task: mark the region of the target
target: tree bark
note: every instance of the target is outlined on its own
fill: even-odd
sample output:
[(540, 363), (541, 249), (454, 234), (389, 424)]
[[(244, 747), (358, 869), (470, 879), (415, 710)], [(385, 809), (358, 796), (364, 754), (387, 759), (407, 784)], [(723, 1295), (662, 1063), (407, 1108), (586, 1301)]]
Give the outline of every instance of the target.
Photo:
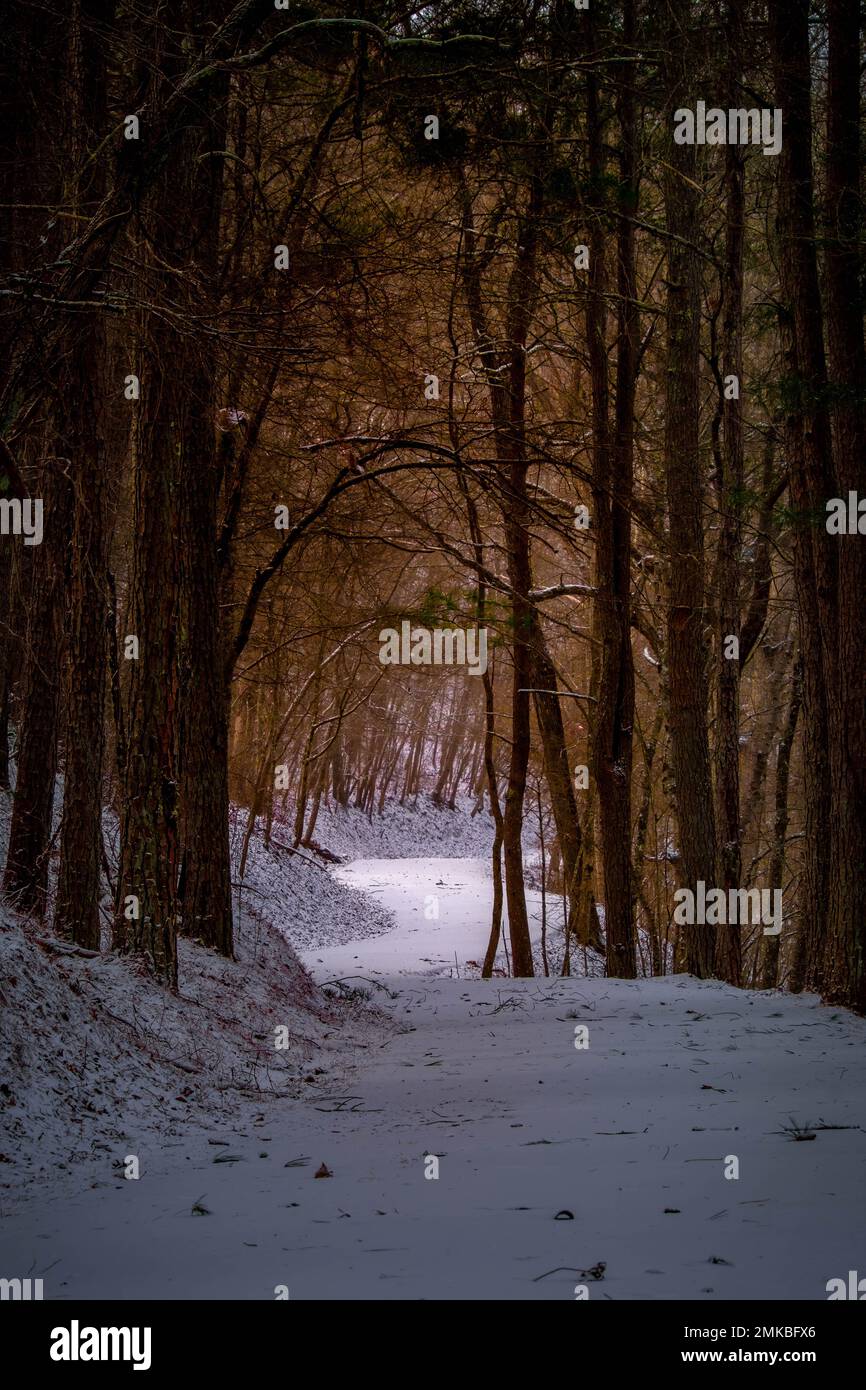
[[(218, 511), (222, 468), (216, 433), (217, 397), (214, 351), (206, 339), (183, 344), (188, 404), (180, 446), (178, 501), (181, 520), (180, 574), (182, 635), (179, 692), (180, 736), (180, 917), (182, 933), (231, 958), (233, 952), (233, 932), (229, 832), (228, 735), (230, 693), (224, 675), (220, 569), (218, 551)], [(190, 204), (180, 253), (186, 261), (187, 312), (203, 319), (216, 313), (220, 247), (219, 236), (228, 82), (223, 76), (212, 83), (206, 103), (199, 103), (184, 136), (184, 156), (189, 162)], [(199, 29), (207, 22), (208, 7), (194, 3), (191, 22)]]
[[(828, 234), (826, 254), (829, 366), (838, 495), (847, 500), (849, 492), (863, 489), (866, 442), (866, 354), (864, 350), (862, 278), (863, 274), (861, 181), (860, 84), (856, 56), (860, 49), (860, 6), (857, 0), (829, 0), (827, 175)], [(829, 708), (832, 793), (832, 829), (828, 936), (824, 966), (825, 993), (828, 1000), (866, 1011), (866, 549), (861, 535), (831, 537), (838, 548), (838, 644), (836, 654), (838, 687), (833, 686)]]
[[(742, 146), (731, 142), (725, 149), (725, 259), (723, 288), (722, 372), (723, 380), (722, 411), (724, 443), (721, 474), (718, 480), (720, 532), (716, 571), (718, 598), (716, 689), (715, 787), (718, 858), (716, 885), (726, 891), (739, 889), (741, 876), (739, 742), (740, 686), (740, 555), (742, 540), (741, 508), (744, 471), (743, 407), (743, 279), (745, 200), (745, 160)], [(733, 109), (738, 105), (741, 89), (743, 33), (743, 0), (727, 0), (726, 32), (729, 49), (727, 77), (728, 104)], [(740, 985), (742, 965), (742, 932), (739, 923), (719, 925), (716, 930), (715, 972), (730, 984)], [(733, 656), (726, 655), (726, 644), (735, 637), (738, 648)], [(731, 394), (732, 377), (736, 378), (738, 399)]]
[(19, 737), (15, 793), (3, 887), (20, 911), (44, 918), (47, 902), (48, 870), (57, 761), (63, 664), (63, 613), (67, 580), (66, 564), (70, 546), (72, 497), (65, 459), (56, 457), (44, 463), (40, 491), (43, 502), (43, 539), (32, 562), (32, 585), (27, 596), (28, 627), (25, 641), (23, 715)]
[[(68, 37), (66, 17), (15, 5), (3, 30), (18, 61), (8, 64), (2, 85), (2, 203), (0, 218), (2, 269), (15, 275), (6, 279), (7, 293), (25, 284), (27, 291), (19, 301), (10, 300), (0, 322), (0, 386), (6, 393), (6, 409), (0, 409), (4, 436), (0, 482), (3, 495), (40, 497), (44, 506), (42, 544), (24, 549), (23, 540), (0, 536), (9, 584), (17, 567), (20, 584), (20, 631), (14, 599), (8, 602), (2, 655), (7, 706), (16, 666), (20, 666), (20, 698), (17, 702), (17, 773), (3, 887), (21, 910), (42, 917), (45, 912), (61, 707), (63, 611), (70, 532), (71, 492), (63, 439), (64, 399), (58, 373), (47, 368), (37, 328), (42, 313), (40, 296), (51, 265), (61, 259), (68, 229), (47, 211), (62, 199), (60, 160), (45, 157), (45, 144), (64, 121), (63, 96)], [(9, 389), (31, 342), (39, 347), (40, 408), (21, 430), (15, 448), (21, 471), (5, 443), (23, 400)], [(69, 313), (61, 311), (65, 327)]]
[[(635, 387), (639, 330), (633, 213), (638, 198), (634, 84), (625, 76), (619, 102), (621, 138), (619, 210), (617, 220), (617, 364), (613, 446), (599, 451), (600, 469), (594, 479), (598, 631), (600, 639), (597, 703), (593, 730), (594, 772), (597, 784), (603, 860), (605, 904), (606, 969), (608, 975), (634, 979), (636, 972), (635, 896), (632, 875), (631, 790), (634, 716), (634, 674), (631, 644), (631, 512), (633, 477)], [(600, 184), (603, 172), (595, 77), (589, 79), (590, 158)], [(608, 372), (602, 322), (594, 329), (594, 381)], [(625, 0), (623, 42), (630, 48), (635, 42), (635, 10), (632, 0)], [(593, 257), (603, 255), (603, 245), (597, 246)]]
[[(63, 452), (69, 458), (74, 493), (67, 634), (65, 770), (55, 930), (86, 949), (100, 949), (99, 901), (102, 860), (102, 781), (107, 663), (108, 549), (106, 506), (107, 391), (111, 391), (106, 370), (106, 336), (103, 311), (90, 309), (70, 322), (71, 343), (64, 363), (62, 396), (65, 403)], [(70, 164), (76, 180), (75, 211), (86, 210), (105, 195), (104, 161), (88, 159), (103, 138), (106, 116), (106, 76), (103, 44), (94, 42), (93, 26), (112, 26), (115, 0), (77, 0), (70, 20), (69, 89)]]
[[(695, 893), (698, 880), (712, 886), (715, 880), (716, 844), (707, 718), (709, 699), (709, 652), (706, 638), (703, 485), (699, 437), (700, 377), (700, 288), (697, 244), (699, 234), (695, 147), (673, 141), (673, 110), (689, 103), (694, 63), (688, 25), (693, 11), (687, 0), (669, 0), (664, 62), (668, 108), (664, 115), (670, 132), (664, 177), (666, 221), (669, 236), (668, 263), (665, 444), (669, 522), (669, 587), (667, 621), (667, 653), (669, 684), (670, 755), (673, 772), (684, 885)], [(714, 932), (711, 926), (697, 924), (684, 928), (686, 969), (700, 977), (712, 976), (714, 969)]]
[[(785, 129), (778, 179), (777, 228), (782, 298), (782, 335), (789, 376), (789, 409), (785, 429), (794, 520), (794, 566), (803, 672), (804, 755), (806, 807), (806, 844), (803, 889), (804, 950), (802, 955), (803, 981), (808, 988), (822, 988), (827, 931), (832, 849), (831, 767), (830, 707), (836, 704), (836, 556), (825, 527), (825, 501), (834, 494), (822, 309), (815, 242), (809, 30), (809, 0), (791, 0), (784, 6), (770, 6), (770, 34), (777, 106), (784, 111)], [(795, 973), (792, 988), (802, 982)]]
[[(769, 878), (771, 887), (783, 886), (786, 858), (786, 843), (789, 813), (789, 787), (791, 754), (802, 702), (802, 682), (799, 666), (794, 674), (786, 721), (778, 749), (775, 779), (773, 841)], [(762, 937), (763, 948), (760, 960), (760, 989), (772, 989), (778, 985), (781, 935)]]

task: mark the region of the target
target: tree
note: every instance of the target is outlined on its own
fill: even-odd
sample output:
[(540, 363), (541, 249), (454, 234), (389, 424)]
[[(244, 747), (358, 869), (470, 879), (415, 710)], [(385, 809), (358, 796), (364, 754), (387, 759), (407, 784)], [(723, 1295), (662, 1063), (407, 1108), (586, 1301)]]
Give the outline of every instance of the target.
[[(106, 395), (112, 392), (104, 310), (90, 307), (70, 321), (60, 394), (63, 402), (62, 450), (69, 463), (73, 503), (68, 606), (64, 790), (55, 928), (85, 948), (100, 949), (99, 897), (102, 866), (102, 788), (107, 660), (108, 566), (108, 496), (107, 455), (111, 439)], [(113, 36), (114, 0), (79, 0), (69, 22), (67, 139), (69, 166), (74, 187), (70, 198), (76, 216), (89, 216), (105, 195), (105, 163), (91, 156), (101, 140), (107, 119), (106, 49)]]
[[(723, 305), (721, 399), (724, 442), (717, 479), (720, 526), (715, 578), (718, 591), (716, 682), (716, 734), (714, 747), (717, 841), (719, 860), (716, 882), (727, 893), (740, 887), (741, 859), (739, 748), (740, 724), (740, 557), (742, 542), (742, 497), (744, 482), (743, 410), (746, 391), (743, 364), (743, 272), (746, 210), (744, 149), (732, 142), (725, 149), (725, 257), (722, 293)], [(725, 15), (729, 46), (726, 79), (729, 109), (738, 107), (742, 83), (745, 8), (743, 0), (728, 0)], [(740, 983), (742, 964), (742, 934), (738, 924), (727, 924), (717, 929), (715, 968), (720, 977), (735, 985)], [(732, 655), (729, 646), (733, 637), (737, 643)]]
[(834, 495), (833, 468), (821, 302), (815, 239), (808, 0), (795, 0), (784, 9), (770, 6), (770, 29), (777, 104), (785, 112), (785, 133), (779, 171), (777, 221), (783, 332), (787, 355), (789, 408), (786, 432), (791, 498), (795, 514), (794, 565), (803, 670), (804, 768), (806, 807), (806, 839), (802, 913), (803, 931), (803, 976), (808, 987), (820, 988), (824, 977), (823, 960), (827, 930), (832, 851), (831, 714), (837, 678), (836, 646), (836, 558), (823, 522), (825, 498)]
[[(866, 432), (866, 355), (864, 351), (862, 209), (859, 192), (862, 172), (860, 83), (857, 65), (851, 57), (859, 51), (861, 11), (855, 0), (831, 0), (828, 6), (827, 183), (828, 235), (826, 257), (830, 402), (837, 495), (845, 498), (862, 487)], [(833, 689), (830, 707), (830, 759), (833, 801), (828, 936), (824, 970), (828, 998), (866, 1010), (866, 695), (866, 556), (860, 535), (838, 537), (837, 650), (838, 689)]]
[[(684, 0), (669, 0), (664, 40), (665, 117), (670, 135), (665, 154), (664, 195), (668, 239), (665, 444), (669, 525), (669, 591), (667, 616), (668, 702), (671, 751), (684, 883), (694, 891), (699, 880), (711, 885), (715, 880), (716, 836), (710, 768), (708, 722), (710, 657), (706, 637), (703, 472), (699, 442), (699, 355), (700, 345), (699, 200), (695, 145), (674, 142), (674, 110), (688, 105), (694, 88), (691, 34), (692, 7)], [(685, 956), (688, 970), (702, 978), (714, 974), (714, 934), (712, 928), (696, 923), (686, 933)]]

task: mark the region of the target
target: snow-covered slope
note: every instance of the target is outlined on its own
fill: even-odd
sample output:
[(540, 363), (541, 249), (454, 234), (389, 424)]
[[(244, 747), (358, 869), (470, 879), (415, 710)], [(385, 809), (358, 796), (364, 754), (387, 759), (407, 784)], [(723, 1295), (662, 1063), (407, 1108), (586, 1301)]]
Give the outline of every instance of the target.
[(323, 803), (316, 821), (313, 838), (331, 852), (347, 859), (413, 857), (434, 854), (444, 857), (489, 857), (492, 846), (494, 830), (492, 819), (485, 810), (472, 815), (473, 803), (469, 798), (459, 798), (455, 811), (436, 805), (429, 795), (419, 795), (402, 805), (396, 800), (387, 801), (382, 814), (371, 818), (356, 808)]
[[(35, 1173), (101, 1173), (127, 1155), (152, 1154), (193, 1130), (208, 1132), (224, 1117), (247, 1111), (273, 1094), (297, 1096), (327, 1084), (333, 1072), (343, 1077), (351, 1041), (383, 1028), (383, 1020), (361, 1001), (329, 998), (311, 980), (295, 951), (319, 939), (338, 944), (350, 933), (369, 935), (390, 929), (392, 921), (372, 900), (332, 879), (322, 868), (283, 851), (267, 851), (254, 837), (236, 912), (235, 961), (229, 961), (185, 939), (179, 942), (179, 994), (174, 996), (111, 952), (94, 958), (71, 952), (46, 929), (19, 920), (6, 906), (0, 915), (0, 1187), (31, 1183)], [(236, 824), (233, 839), (236, 856), (240, 838)]]
[(394, 924), (388, 910), (356, 887), (341, 882), (308, 850), (292, 851), (290, 833), (275, 825), (269, 849), (265, 847), (258, 832), (251, 840), (242, 886), (238, 881), (239, 864), (247, 819), (246, 812), (232, 808), (230, 833), (236, 906), (242, 912), (262, 912), (298, 952), (320, 944), (334, 946), (361, 937), (372, 937), (391, 930)]

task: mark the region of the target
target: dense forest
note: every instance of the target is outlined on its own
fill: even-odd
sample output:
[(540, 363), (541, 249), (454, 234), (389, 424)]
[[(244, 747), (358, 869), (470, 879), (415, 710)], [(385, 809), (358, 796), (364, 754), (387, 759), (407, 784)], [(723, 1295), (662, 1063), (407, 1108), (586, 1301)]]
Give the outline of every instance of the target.
[(446, 809), (464, 799), (493, 822), (493, 908), (485, 975), (504, 935), (514, 976), (535, 972), (526, 901), (529, 858), (564, 909), (556, 919), (564, 974), (578, 948), (601, 952), (609, 977), (685, 972), (737, 986), (815, 991), (828, 1002), (866, 1010), (866, 382), (860, 0), (447, 0), (413, 9), (366, 0), (352, 13), (316, 0), (179, 0), (167, 6), (92, 0), (51, 7), (15, 0), (7, 7), (0, 126), (0, 795), (14, 797), (2, 889), (16, 912), (77, 949), (135, 957), (169, 989), (177, 987), (179, 936), (233, 957), (237, 882), (228, 839), (232, 813), (310, 858), (328, 858), (316, 830), (322, 807), (357, 807), (370, 817), (424, 793)]

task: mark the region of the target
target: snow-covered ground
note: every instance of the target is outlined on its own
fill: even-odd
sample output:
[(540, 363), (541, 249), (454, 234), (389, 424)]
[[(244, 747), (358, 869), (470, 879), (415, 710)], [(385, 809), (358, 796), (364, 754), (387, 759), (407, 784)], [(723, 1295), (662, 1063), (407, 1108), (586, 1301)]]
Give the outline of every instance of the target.
[[(284, 1285), (292, 1299), (573, 1299), (579, 1286), (593, 1299), (826, 1299), (826, 1281), (863, 1266), (866, 1022), (804, 996), (752, 993), (681, 977), (632, 982), (591, 979), (482, 980), (443, 977), (449, 958), (477, 959), (488, 929), (480, 869), (471, 861), (431, 860), (385, 873), (381, 864), (347, 866), (339, 874), (377, 894), (396, 918), (395, 931), (304, 953), (320, 981), (349, 974), (394, 1016), (395, 1032), (347, 1038), (343, 1074), (323, 1075), (303, 1100), (263, 1096), (259, 1107), (216, 1116), (209, 1132), (180, 1129), (169, 1142), (146, 1144), (138, 1181), (117, 1175), (124, 1146), (111, 1141), (98, 1176), (75, 1167), (63, 1182), (34, 1182), (24, 1208), (3, 1214), (3, 1272), (44, 1278), (46, 1298), (272, 1298)], [(428, 894), (440, 898), (439, 918), (423, 916)]]
[[(334, 975), (349, 974), (361, 964), (372, 975), (422, 974), (464, 978), (479, 977), (489, 938), (493, 890), (490, 866), (486, 859), (434, 857), (394, 859), (361, 859), (333, 869), (335, 879), (373, 899), (396, 924), (393, 930), (372, 940), (341, 942), (303, 953), (306, 963), (320, 975), (323, 969)], [(561, 898), (548, 894), (545, 909), (550, 973), (559, 973), (563, 941), (563, 912)], [(541, 892), (526, 890), (537, 972), (543, 974), (542, 931), (543, 913)], [(602, 974), (602, 962), (592, 952), (574, 951), (572, 958), (572, 974)], [(500, 977), (509, 975), (507, 952), (507, 913), (503, 911), (503, 931), (494, 968)]]

